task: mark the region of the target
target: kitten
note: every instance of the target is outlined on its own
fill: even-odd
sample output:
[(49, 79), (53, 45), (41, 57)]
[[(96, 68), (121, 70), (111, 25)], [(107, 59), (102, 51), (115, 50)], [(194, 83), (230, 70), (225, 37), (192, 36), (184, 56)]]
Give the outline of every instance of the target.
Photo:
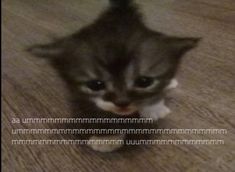
[[(142, 18), (134, 3), (130, 0), (110, 0), (111, 5), (94, 23), (82, 29), (78, 32), (49, 44), (32, 46), (29, 51), (36, 56), (47, 58), (52, 65), (61, 75), (65, 80), (71, 92), (76, 104), (75, 109), (79, 105), (79, 111), (90, 117), (112, 117), (116, 115), (122, 117), (131, 117), (138, 113), (143, 117), (150, 117), (156, 119), (163, 117), (171, 111), (164, 105), (164, 95), (167, 90), (177, 86), (177, 82), (174, 77), (183, 55), (196, 46), (199, 40), (198, 38), (182, 38), (170, 36), (156, 32), (147, 28), (142, 21)], [(105, 152), (114, 150), (120, 147), (120, 145), (101, 145), (103, 146), (92, 145), (91, 147), (96, 150)], [(92, 136), (91, 139), (103, 138), (107, 139), (107, 136)], [(116, 138), (120, 139), (126, 137), (118, 135)]]

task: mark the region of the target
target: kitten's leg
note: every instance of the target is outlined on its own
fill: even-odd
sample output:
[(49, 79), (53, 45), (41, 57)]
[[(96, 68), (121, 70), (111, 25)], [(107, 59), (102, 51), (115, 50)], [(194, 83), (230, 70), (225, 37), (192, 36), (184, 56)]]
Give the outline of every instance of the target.
[[(111, 152), (120, 148), (124, 145), (124, 143), (125, 135), (120, 134), (118, 135), (114, 135), (98, 136), (94, 136), (90, 137), (89, 141), (88, 142), (88, 146), (90, 146), (93, 150), (101, 152)], [(108, 142), (101, 144), (103, 143), (99, 143), (99, 141), (113, 141), (110, 143), (106, 143)], [(118, 143), (114, 144), (116, 143), (112, 143), (116, 141)]]
[(151, 119), (155, 120), (158, 120), (159, 118), (163, 118), (172, 111), (165, 105), (164, 100), (162, 100), (157, 103), (153, 105), (145, 107), (140, 111), (141, 117), (153, 118)]
[(168, 86), (164, 89), (166, 90), (173, 89), (177, 87), (178, 86), (178, 82), (175, 78), (173, 79), (172, 79)]

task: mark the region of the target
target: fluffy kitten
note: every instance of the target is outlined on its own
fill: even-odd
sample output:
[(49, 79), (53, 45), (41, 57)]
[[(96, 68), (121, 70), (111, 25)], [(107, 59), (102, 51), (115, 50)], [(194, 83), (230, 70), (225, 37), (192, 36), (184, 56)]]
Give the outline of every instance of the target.
[[(196, 38), (182, 38), (170, 36), (148, 29), (142, 22), (140, 13), (138, 11), (135, 4), (130, 0), (110, 0), (111, 5), (94, 23), (82, 29), (78, 32), (49, 44), (43, 45), (35, 45), (28, 50), (36, 56), (47, 58), (50, 62), (66, 81), (72, 94), (75, 106), (79, 106), (79, 112), (90, 117), (112, 117), (116, 116), (127, 117), (137, 114), (141, 116), (157, 119), (166, 115), (170, 111), (164, 104), (164, 92), (168, 89), (175, 87), (178, 83), (173, 79), (182, 57), (185, 53), (196, 46), (199, 40)], [(113, 145), (103, 145), (101, 146), (93, 145), (92, 148), (101, 151), (111, 151), (121, 147)], [(118, 135), (118, 139), (126, 137)], [(97, 135), (91, 138), (97, 139)]]

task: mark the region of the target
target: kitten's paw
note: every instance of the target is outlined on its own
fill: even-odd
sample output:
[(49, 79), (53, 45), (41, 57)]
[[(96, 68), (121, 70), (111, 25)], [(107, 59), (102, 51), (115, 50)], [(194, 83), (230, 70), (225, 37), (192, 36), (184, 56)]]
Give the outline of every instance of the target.
[(122, 147), (124, 144), (125, 135), (109, 135), (107, 136), (93, 136), (89, 139), (88, 144), (93, 150), (101, 152), (111, 152), (116, 150)]
[(170, 112), (171, 114), (171, 111), (167, 106), (163, 105), (164, 106), (159, 106), (155, 112), (151, 113), (149, 113), (148, 117), (151, 118), (156, 121), (157, 120), (161, 118), (162, 118), (166, 117)]
[(177, 87), (178, 85), (178, 81), (176, 79), (172, 79), (168, 86), (164, 89), (166, 90), (173, 89)]
[(157, 112), (158, 116), (158, 118), (163, 118), (169, 114), (170, 112), (171, 114), (171, 111), (168, 107), (163, 104), (163, 105), (159, 107)]
[(146, 107), (140, 112), (142, 117), (146, 117), (151, 118), (154, 120), (158, 120), (159, 118), (163, 118), (170, 113), (171, 113), (171, 110), (165, 105), (164, 100), (161, 100), (161, 101), (151, 106)]

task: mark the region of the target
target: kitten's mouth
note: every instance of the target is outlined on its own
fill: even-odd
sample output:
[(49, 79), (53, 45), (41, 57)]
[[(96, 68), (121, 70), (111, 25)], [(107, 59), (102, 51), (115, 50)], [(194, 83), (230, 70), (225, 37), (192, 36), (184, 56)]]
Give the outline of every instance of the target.
[(118, 115), (127, 116), (131, 115), (137, 112), (137, 110), (133, 108), (130, 108), (126, 107), (124, 108), (116, 108), (112, 110), (112, 112)]
[(101, 99), (93, 99), (94, 103), (95, 101), (96, 106), (105, 111), (111, 112), (111, 113), (122, 116), (128, 116), (132, 115), (138, 111), (137, 107), (135, 105), (131, 105), (124, 107), (119, 107), (115, 105), (111, 102), (108, 102)]

